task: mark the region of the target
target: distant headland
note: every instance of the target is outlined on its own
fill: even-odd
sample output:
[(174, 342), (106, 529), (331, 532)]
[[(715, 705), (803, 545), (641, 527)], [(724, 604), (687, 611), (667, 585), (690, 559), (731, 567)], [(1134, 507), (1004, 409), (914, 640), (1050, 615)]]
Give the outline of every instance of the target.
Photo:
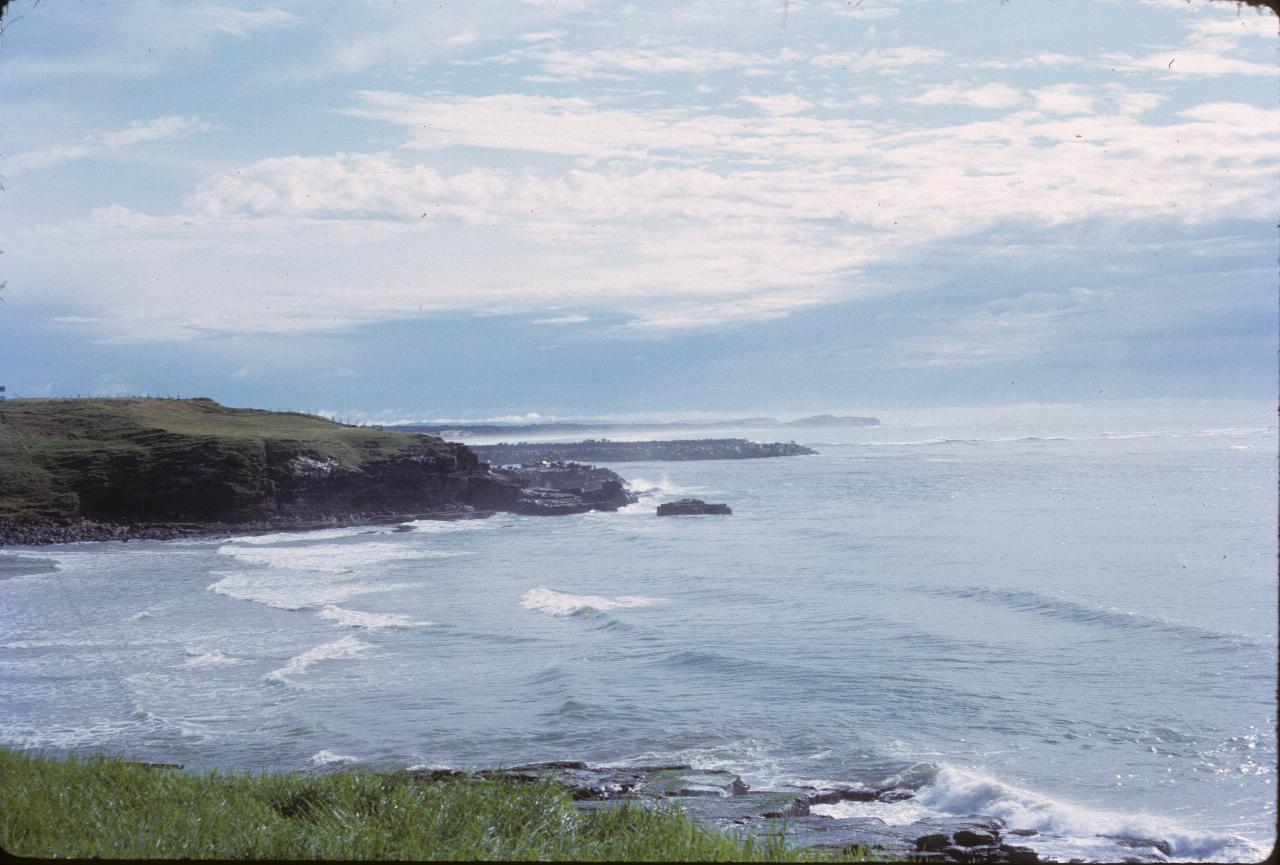
[(818, 454), (816, 450), (793, 443), (760, 443), (738, 438), (652, 441), (634, 441), (589, 440), (573, 443), (520, 442), (469, 446), (478, 456), (493, 465), (521, 465), (545, 461), (630, 462), (747, 459)]
[(453, 437), (479, 437), (533, 435), (577, 435), (589, 432), (636, 433), (680, 432), (689, 430), (748, 429), (879, 426), (881, 422), (878, 417), (820, 414), (786, 421), (771, 417), (749, 417), (717, 421), (637, 422), (601, 421), (592, 420), (517, 424), (513, 423), (484, 423), (450, 422), (392, 425), (385, 429)]

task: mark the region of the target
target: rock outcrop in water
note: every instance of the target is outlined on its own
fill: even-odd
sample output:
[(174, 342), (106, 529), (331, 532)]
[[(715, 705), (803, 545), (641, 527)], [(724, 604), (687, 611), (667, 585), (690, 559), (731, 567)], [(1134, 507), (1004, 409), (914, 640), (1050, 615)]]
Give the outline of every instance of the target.
[(609, 469), (571, 462), (537, 462), (519, 467), (508, 466), (493, 472), (497, 477), (510, 480), (519, 485), (519, 491), (511, 501), (493, 501), (486, 495), (479, 496), (478, 501), (494, 505), (496, 509), (531, 515), (554, 515), (579, 513), (591, 510), (612, 511), (637, 501), (637, 497), (627, 489), (624, 479)]
[(556, 514), (615, 508), (634, 500), (614, 472), (586, 467), (543, 469), (537, 475), (492, 472), (467, 446), (427, 436), (351, 426), (310, 415), (229, 408), (208, 400), (121, 399), (10, 400), (0, 403), (0, 544), (34, 544), (89, 540), (165, 539), (214, 532), (318, 528), (360, 522), (395, 522), (425, 518), (467, 518), (495, 510), (534, 514)]
[(545, 461), (623, 462), (746, 459), (808, 455), (818, 453), (807, 447), (790, 442), (758, 443), (741, 438), (627, 442), (602, 439), (571, 443), (503, 443), (491, 445), (473, 445), (472, 450), (483, 459), (495, 465), (522, 464)]
[(719, 503), (708, 503), (699, 499), (687, 498), (661, 504), (656, 509), (657, 516), (698, 515), (729, 515), (733, 512), (727, 504)]

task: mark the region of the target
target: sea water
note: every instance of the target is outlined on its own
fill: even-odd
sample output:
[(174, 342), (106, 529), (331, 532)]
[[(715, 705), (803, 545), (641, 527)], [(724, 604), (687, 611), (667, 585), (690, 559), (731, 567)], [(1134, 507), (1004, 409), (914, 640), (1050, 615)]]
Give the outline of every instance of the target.
[[(607, 764), (688, 763), (738, 772), (754, 787), (802, 783), (908, 784), (919, 791), (909, 803), (829, 805), (831, 817), (863, 813), (902, 823), (932, 812), (988, 814), (1041, 834), (1025, 840), (1046, 856), (1111, 860), (1126, 854), (1108, 835), (1166, 839), (1180, 859), (1259, 860), (1273, 846), (1276, 816), (1276, 428), (1267, 413), (1249, 418), (1152, 424), (995, 417), (978, 424), (887, 423), (880, 428), (788, 431), (819, 455), (758, 460), (613, 464), (642, 498), (618, 513), (414, 523), (412, 532), (377, 526), (209, 539), (8, 548), (0, 560), (51, 558), (57, 571), (0, 578), (0, 744), (54, 754), (105, 752), (199, 768), (303, 769), (344, 764), (494, 767), (555, 758)], [(688, 495), (732, 505), (733, 516), (656, 518), (655, 505)], [(775, 430), (743, 433), (774, 441)]]

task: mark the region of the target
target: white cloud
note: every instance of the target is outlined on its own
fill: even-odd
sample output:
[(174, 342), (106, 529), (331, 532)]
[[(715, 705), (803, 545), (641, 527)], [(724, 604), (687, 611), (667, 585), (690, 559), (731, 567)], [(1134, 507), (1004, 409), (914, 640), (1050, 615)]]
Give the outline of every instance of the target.
[[(518, 96), (425, 98), (381, 93), (365, 99), (402, 126), (413, 147), (397, 153), (271, 158), (212, 175), (188, 198), (186, 211), (166, 217), (109, 207), (78, 223), (24, 226), (10, 232), (13, 278), (38, 278), (122, 339), (187, 339), (244, 331), (287, 333), (351, 328), (360, 324), (450, 310), (534, 314), (543, 325), (630, 315), (627, 332), (710, 327), (727, 322), (774, 318), (808, 307), (883, 289), (864, 277), (868, 266), (903, 261), (934, 244), (1006, 224), (1059, 225), (1081, 220), (1272, 218), (1279, 110), (1223, 101), (1185, 110), (1172, 123), (1152, 124), (1122, 113), (1058, 117), (1018, 110), (996, 119), (936, 126), (785, 115), (743, 119), (701, 111), (613, 109), (584, 100)], [(573, 157), (608, 155), (610, 159), (506, 161), (509, 167), (480, 167), (436, 157), (435, 151), (487, 142), (527, 157), (530, 138), (540, 149)], [(1102, 89), (1096, 99), (1107, 104), (1132, 93)], [(555, 308), (577, 310), (573, 315), (547, 316)], [(425, 133), (433, 150), (417, 151)]]
[(907, 101), (920, 105), (930, 106), (939, 105), (968, 105), (983, 108), (993, 109), (1010, 107), (1024, 101), (1024, 96), (1019, 91), (1007, 85), (995, 83), (976, 86), (967, 86), (960, 84), (931, 88)]
[(948, 53), (940, 49), (911, 46), (901, 46), (892, 48), (862, 52), (825, 53), (814, 56), (810, 61), (815, 67), (846, 72), (868, 72), (893, 73), (912, 66), (936, 64), (948, 58)]
[(531, 322), (536, 325), (564, 325), (581, 324), (590, 321), (590, 317), (582, 314), (573, 314), (564, 316), (535, 319)]
[(4, 164), (6, 174), (15, 175), (25, 172), (53, 167), (68, 162), (122, 152), (149, 142), (179, 138), (210, 129), (210, 125), (196, 117), (166, 116), (113, 129), (87, 134), (75, 143), (59, 145), (38, 150), (21, 152), (8, 157)]
[(813, 103), (795, 94), (785, 94), (763, 95), (746, 94), (738, 98), (742, 101), (755, 106), (765, 113), (773, 115), (786, 115), (804, 113), (813, 107)]
[(1035, 100), (1037, 110), (1055, 114), (1088, 114), (1094, 110), (1095, 97), (1082, 86), (1074, 84), (1060, 84), (1033, 90), (1031, 94)]
[(1106, 65), (1118, 71), (1153, 71), (1172, 77), (1239, 75), (1252, 76), (1274, 76), (1278, 70), (1274, 64), (1265, 64), (1223, 56), (1217, 53), (1206, 51), (1171, 49), (1169, 51), (1140, 57), (1122, 53), (1111, 53), (1102, 56), (1101, 65)]

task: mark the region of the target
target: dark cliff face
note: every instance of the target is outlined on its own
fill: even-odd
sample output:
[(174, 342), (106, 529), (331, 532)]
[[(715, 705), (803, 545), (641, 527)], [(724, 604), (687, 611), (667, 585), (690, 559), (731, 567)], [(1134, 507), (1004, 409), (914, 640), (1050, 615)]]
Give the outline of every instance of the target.
[[(0, 524), (11, 527), (90, 521), (127, 526), (149, 523), (278, 523), (457, 510), (475, 500), (514, 501), (520, 491), (517, 482), (493, 475), (466, 446), (431, 437), (338, 424), (316, 416), (224, 407), (210, 400), (78, 399), (74, 400), (15, 400), (0, 404)], [(19, 535), (0, 531), (0, 541)]]
[(464, 445), (426, 441), (404, 452), (372, 458), (355, 467), (296, 443), (271, 441), (225, 443), (151, 434), (146, 450), (119, 454), (96, 454), (74, 457), (59, 464), (76, 479), (62, 499), (67, 514), (105, 521), (174, 520), (237, 522), (295, 516), (408, 513), (437, 510), (469, 499), (480, 490), (501, 482), (489, 475)]

